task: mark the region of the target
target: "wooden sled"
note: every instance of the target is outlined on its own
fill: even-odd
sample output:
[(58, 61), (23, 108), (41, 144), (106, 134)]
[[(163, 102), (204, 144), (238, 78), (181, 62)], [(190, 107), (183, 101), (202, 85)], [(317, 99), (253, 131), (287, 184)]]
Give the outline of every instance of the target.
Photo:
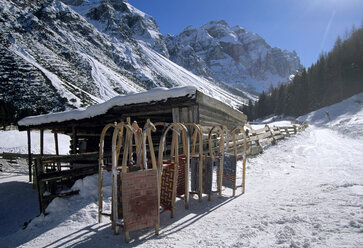
[[(194, 130), (192, 137), (192, 149), (190, 162), (191, 180), (191, 194), (197, 194), (200, 202), (202, 201), (202, 194), (204, 193), (209, 195), (211, 193), (212, 183), (212, 165), (210, 164), (207, 165), (206, 158), (203, 154), (203, 135), (201, 126), (197, 124), (191, 123), (184, 123), (184, 125), (190, 128), (193, 128)], [(197, 138), (198, 140), (198, 153), (197, 155), (196, 150)]]
[[(223, 195), (222, 194), (222, 186), (223, 170), (225, 146), (225, 137), (227, 133), (228, 135), (228, 129), (224, 126), (214, 126), (209, 130), (208, 137), (209, 154), (209, 158), (206, 158), (206, 161), (209, 160), (211, 165), (217, 165), (217, 191), (212, 191), (209, 195), (208, 200), (212, 199), (210, 198), (212, 193), (218, 193), (219, 196)], [(218, 134), (220, 139), (217, 148), (217, 155), (214, 155), (212, 140), (212, 136), (215, 131)]]
[[(146, 146), (147, 141), (149, 141), (149, 150), (151, 155), (153, 150), (151, 139), (151, 131), (156, 129), (152, 123), (148, 120), (143, 130), (135, 122), (131, 125), (128, 123), (121, 123), (113, 126), (114, 130), (112, 138), (112, 206), (111, 221), (115, 234), (119, 234), (120, 227), (123, 227), (125, 234), (125, 241), (129, 243), (129, 232), (145, 228), (151, 226), (155, 226), (155, 233), (158, 234), (159, 230), (159, 214), (158, 173), (155, 155), (152, 155), (152, 168), (148, 170), (146, 155), (147, 151)], [(121, 166), (119, 166), (119, 157), (122, 147), (123, 149)], [(132, 146), (135, 145), (135, 154)], [(100, 154), (100, 162), (101, 160), (101, 152)], [(122, 136), (125, 132), (125, 137)]]
[[(246, 148), (247, 150), (246, 134), (242, 126), (238, 126), (231, 131), (228, 136), (228, 139), (226, 143), (227, 151), (224, 155), (223, 170), (223, 175), (222, 186), (233, 189), (233, 196), (235, 196), (235, 192), (237, 188), (242, 187), (242, 195), (245, 190), (245, 178), (246, 156)], [(242, 154), (243, 160), (242, 179), (242, 183), (238, 186), (236, 182), (237, 170), (237, 160), (238, 158), (237, 147), (236, 132), (239, 131), (243, 136), (243, 150)], [(233, 145), (233, 153), (229, 153), (229, 145), (230, 137), (232, 137)]]
[[(163, 212), (168, 210), (171, 211), (171, 218), (173, 218), (175, 205), (176, 196), (182, 197), (183, 196), (185, 204), (185, 209), (189, 209), (189, 167), (190, 159), (188, 131), (184, 125), (180, 123), (172, 123), (166, 127), (161, 137), (159, 145), (158, 163), (158, 167), (160, 178), (160, 202)], [(167, 134), (171, 129), (172, 135), (170, 155), (169, 159), (164, 159), (164, 154)], [(179, 133), (181, 133), (181, 139), (183, 147), (183, 154), (179, 155)]]
[[(98, 223), (101, 223), (102, 217), (102, 216), (106, 216), (111, 217), (111, 213), (106, 213), (103, 208), (103, 173), (104, 169), (111, 170), (111, 167), (104, 164), (104, 156), (105, 138), (107, 131), (116, 127), (117, 123), (112, 123), (114, 124), (109, 124), (104, 127), (102, 131), (100, 136), (99, 153), (99, 160), (98, 181)], [(122, 138), (123, 132), (123, 128), (119, 133), (120, 137), (119, 138), (119, 142), (117, 145), (118, 149), (121, 145)]]

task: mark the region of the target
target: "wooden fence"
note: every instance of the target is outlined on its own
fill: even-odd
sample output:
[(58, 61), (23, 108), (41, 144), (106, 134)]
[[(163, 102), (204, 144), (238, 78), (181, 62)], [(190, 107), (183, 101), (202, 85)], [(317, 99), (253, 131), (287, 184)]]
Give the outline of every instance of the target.
[[(258, 129), (254, 129), (251, 125), (247, 123), (245, 127), (247, 138), (247, 156), (253, 156), (262, 153), (265, 147), (269, 145), (274, 145), (278, 141), (287, 138), (296, 134), (304, 130), (308, 127), (308, 124), (306, 123), (295, 124), (291, 126), (280, 126), (282, 127), (265, 125), (264, 127)], [(240, 159), (243, 154), (243, 144), (244, 142), (242, 134), (236, 135), (237, 154)], [(219, 149), (219, 143), (220, 137), (214, 137), (212, 140), (212, 150), (216, 153)], [(233, 142), (230, 141), (226, 146), (225, 149), (227, 152), (233, 150)], [(204, 152), (208, 152), (207, 135), (205, 135), (204, 140)]]
[(247, 156), (252, 156), (261, 153), (265, 147), (272, 144), (273, 146), (279, 140), (289, 137), (298, 133), (304, 130), (308, 127), (308, 123), (302, 123), (297, 125), (287, 126), (274, 126), (270, 127), (269, 125), (265, 125), (265, 127), (257, 129), (253, 129), (253, 128), (250, 124), (246, 124), (247, 142)]

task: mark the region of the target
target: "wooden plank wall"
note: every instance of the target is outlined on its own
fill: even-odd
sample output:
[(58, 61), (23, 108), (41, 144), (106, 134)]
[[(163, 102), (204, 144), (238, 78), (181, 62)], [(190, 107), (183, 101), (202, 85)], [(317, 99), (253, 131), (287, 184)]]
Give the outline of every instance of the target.
[(192, 123), (199, 124), (199, 109), (198, 105), (193, 105), (195, 106), (177, 108), (173, 108), (172, 111), (172, 116), (173, 122), (183, 123), (182, 122), (188, 123)]
[(208, 106), (199, 105), (199, 124), (200, 124), (204, 127), (212, 127), (216, 125), (227, 125), (227, 127), (231, 129), (237, 126), (241, 126), (245, 123), (243, 122), (245, 121), (234, 118), (233, 116), (224, 114), (223, 112), (217, 109), (214, 109)]

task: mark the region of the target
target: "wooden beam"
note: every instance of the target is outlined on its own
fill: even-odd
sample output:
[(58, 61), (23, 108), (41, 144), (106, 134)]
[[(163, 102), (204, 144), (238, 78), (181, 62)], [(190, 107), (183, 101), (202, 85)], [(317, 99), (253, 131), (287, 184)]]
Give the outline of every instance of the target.
[(44, 129), (41, 129), (40, 132), (40, 152), (41, 156), (44, 155)]
[(40, 214), (44, 213), (44, 211), (42, 203), (42, 197), (44, 192), (44, 188), (42, 186), (41, 188), (39, 177), (39, 168), (41, 163), (39, 158), (37, 158), (35, 162), (35, 168), (36, 182), (38, 194), (38, 198)]
[(72, 126), (72, 152), (71, 150), (72, 154), (76, 154), (77, 148), (77, 130), (75, 126)]
[(58, 135), (55, 131), (54, 135), (55, 149), (56, 156), (57, 155), (59, 155), (59, 150), (58, 139)]
[[(51, 161), (55, 162), (59, 161), (64, 162), (71, 162), (77, 160), (97, 160), (99, 152), (90, 152), (88, 153), (79, 154), (63, 155), (49, 155), (41, 157), (41, 161)], [(105, 154), (105, 155), (109, 156), (111, 154)]]
[(32, 182), (32, 162), (31, 145), (31, 131), (29, 128), (27, 131), (28, 148), (28, 164), (29, 178), (29, 182)]
[[(59, 155), (59, 150), (58, 137), (58, 133), (56, 132), (54, 132), (54, 137), (55, 147), (55, 151), (56, 155)], [(61, 164), (59, 161), (57, 164), (57, 170), (60, 171), (61, 169)]]
[(172, 110), (172, 114), (173, 122), (176, 123), (180, 122), (179, 112), (179, 108), (173, 108)]
[(143, 117), (155, 115), (168, 114), (170, 114), (172, 112), (171, 109), (161, 109), (163, 110), (147, 111), (141, 111), (130, 113), (125, 114), (121, 114), (121, 118), (132, 117), (142, 116)]

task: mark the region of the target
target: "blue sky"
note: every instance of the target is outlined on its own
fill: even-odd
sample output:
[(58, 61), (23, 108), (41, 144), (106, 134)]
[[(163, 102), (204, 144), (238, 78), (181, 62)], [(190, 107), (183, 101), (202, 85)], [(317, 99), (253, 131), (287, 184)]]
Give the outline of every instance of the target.
[(351, 30), (353, 23), (357, 28), (362, 25), (363, 19), (363, 0), (241, 0), (128, 0), (132, 5), (155, 18), (161, 33), (178, 34), (186, 27), (190, 25), (194, 27), (198, 27), (212, 20), (224, 20), (231, 26), (239, 25), (248, 31), (256, 33), (266, 40), (271, 46), (275, 46), (292, 51), (295, 50), (300, 57), (302, 64), (307, 67), (316, 62), (322, 51), (326, 52), (331, 50), (339, 34), (344, 39), (347, 30)]

